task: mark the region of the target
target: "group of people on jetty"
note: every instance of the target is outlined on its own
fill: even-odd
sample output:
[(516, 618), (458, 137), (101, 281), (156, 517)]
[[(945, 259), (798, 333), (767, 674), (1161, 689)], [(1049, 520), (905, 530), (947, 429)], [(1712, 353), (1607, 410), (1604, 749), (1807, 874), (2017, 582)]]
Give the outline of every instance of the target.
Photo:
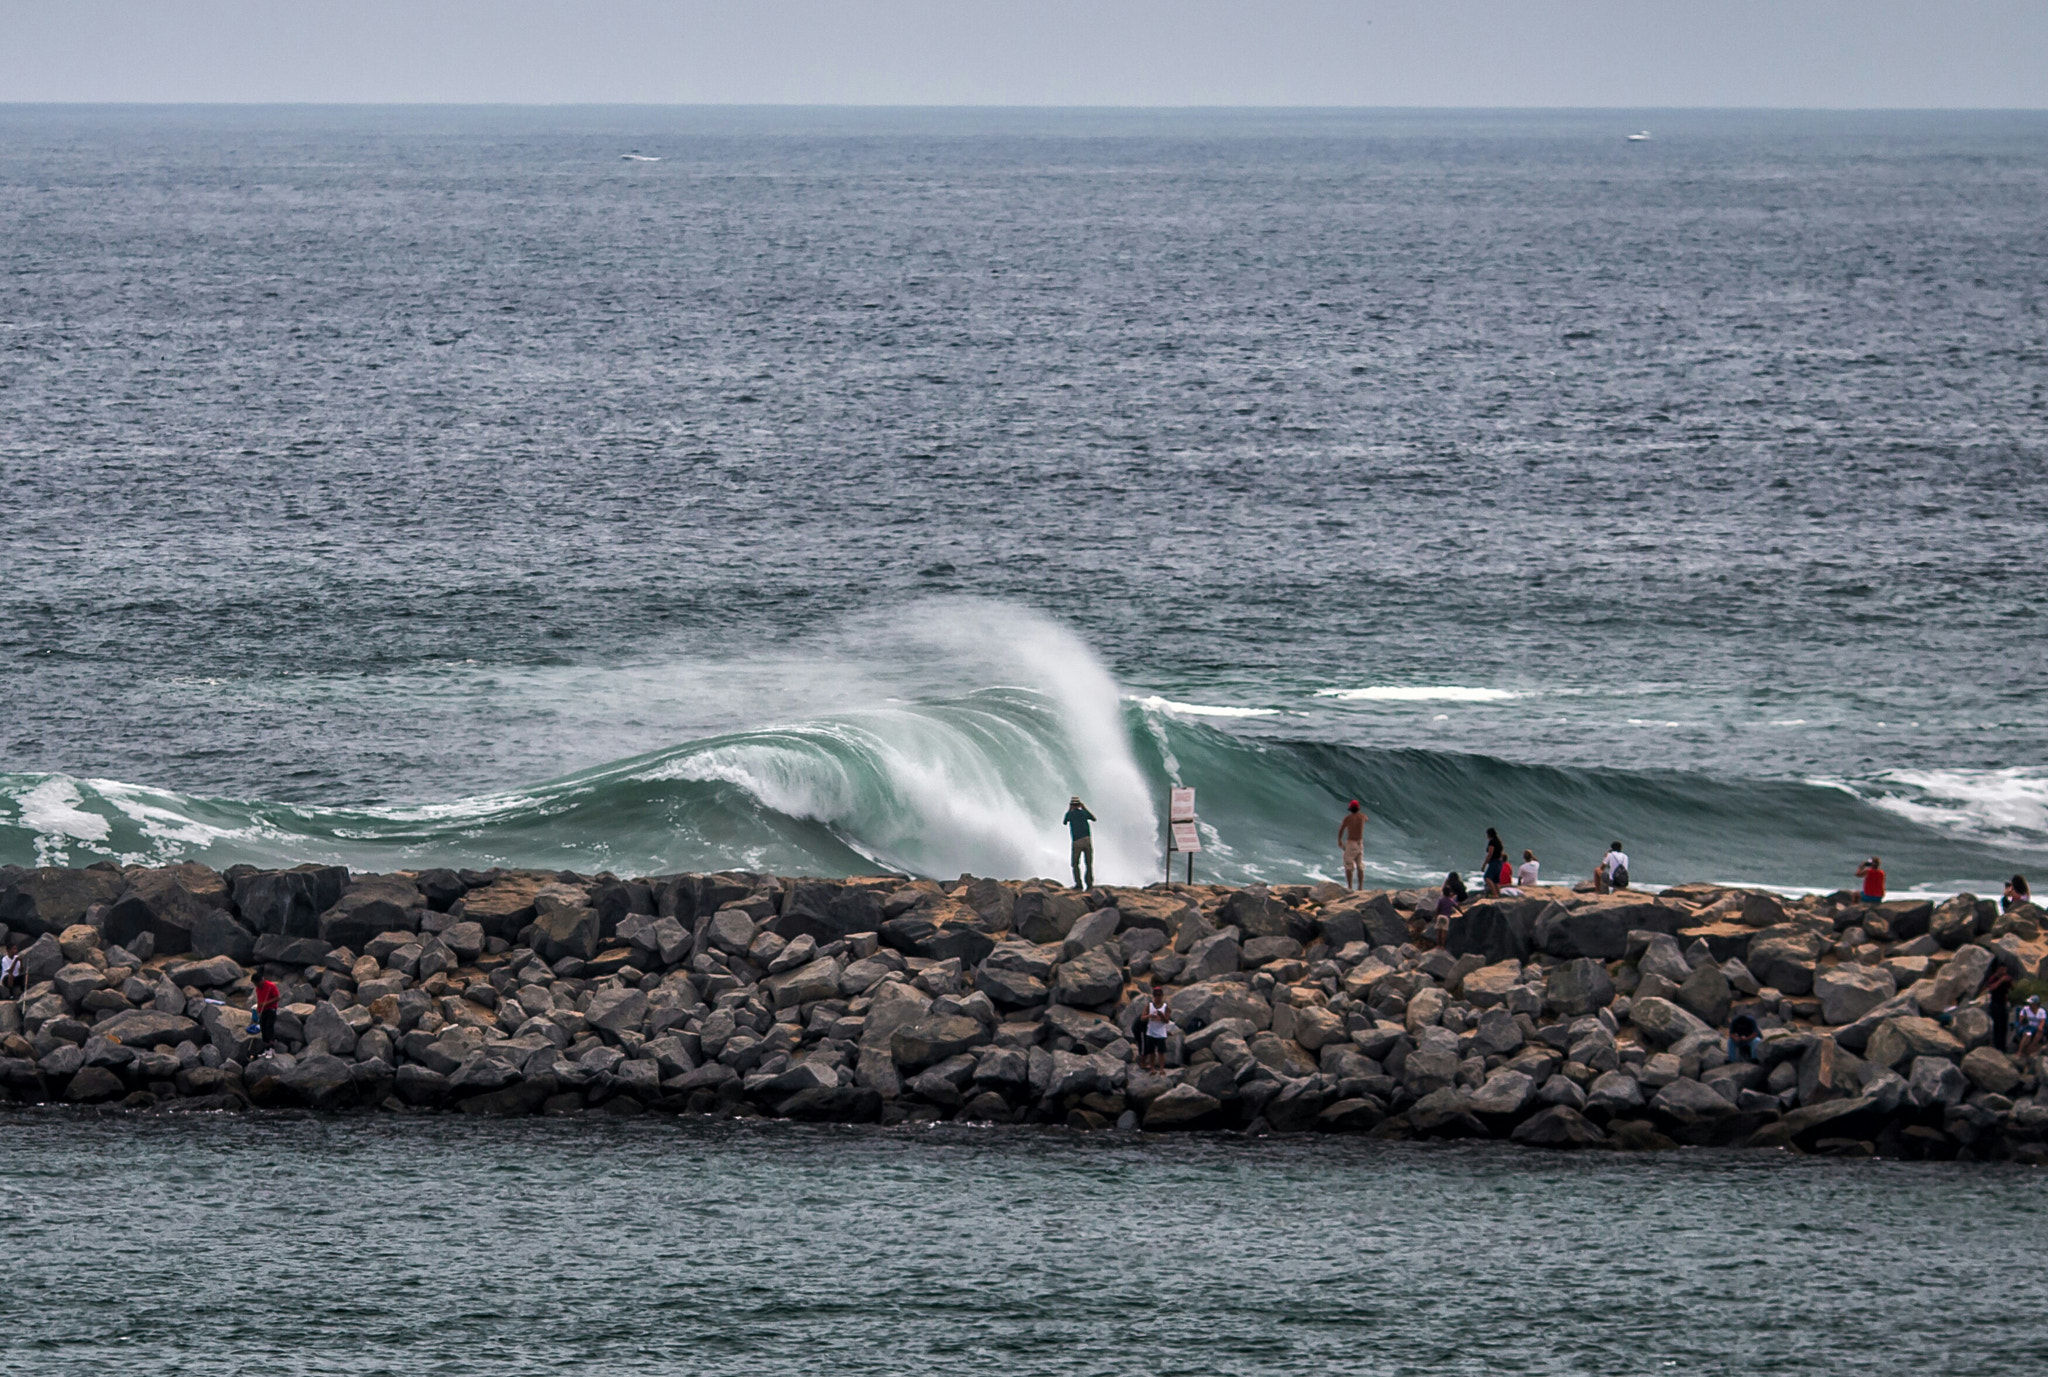
[[(1450, 919), (1476, 900), (1520, 896), (1539, 885), (1541, 864), (1532, 849), (1523, 848), (1519, 865), (1513, 862), (1495, 827), (1486, 827), (1484, 856), (1476, 873), (1481, 890), (1476, 896), (1459, 871), (1450, 871), (1440, 887), (1434, 918), (1421, 935), (1424, 945), (1439, 946), (1448, 938)], [(1987, 999), (1994, 1046), (2005, 1052), (2010, 1042), (2022, 1058), (2037, 1053), (2048, 1039), (2048, 1013), (2039, 996), (2030, 996), (2016, 1012), (2007, 1003), (2012, 977), (2002, 964), (1993, 964), (1976, 994)], [(1092, 824), (1099, 819), (1076, 794), (1062, 820), (1070, 829), (1073, 882), (1076, 890), (1094, 887)], [(1336, 829), (1347, 890), (1365, 887), (1364, 828), (1369, 819), (1358, 799), (1351, 799)], [(1629, 889), (1630, 859), (1621, 840), (1614, 839), (1589, 878), (1573, 888), (1602, 895)], [(1747, 1013), (1734, 1017), (1727, 1032), (1729, 1060), (1756, 1060), (1762, 1031)], [(1887, 879), (1880, 856), (1873, 855), (1855, 868), (1863, 904), (1874, 907), (1885, 902)], [(1146, 1013), (1145, 1058), (1149, 1065), (1155, 1044), (1162, 1059), (1168, 1029), (1162, 991), (1154, 988)], [(2025, 875), (2014, 874), (2004, 887), (2003, 910), (2032, 901)]]

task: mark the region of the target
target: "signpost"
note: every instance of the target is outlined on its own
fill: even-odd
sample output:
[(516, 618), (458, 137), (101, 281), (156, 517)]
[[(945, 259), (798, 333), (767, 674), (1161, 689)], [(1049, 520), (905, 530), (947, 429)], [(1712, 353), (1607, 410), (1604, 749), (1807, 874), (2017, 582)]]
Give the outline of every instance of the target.
[(1194, 789), (1190, 787), (1172, 787), (1169, 796), (1166, 877), (1170, 884), (1173, 854), (1178, 853), (1187, 855), (1187, 883), (1192, 883), (1192, 857), (1201, 850), (1194, 806)]

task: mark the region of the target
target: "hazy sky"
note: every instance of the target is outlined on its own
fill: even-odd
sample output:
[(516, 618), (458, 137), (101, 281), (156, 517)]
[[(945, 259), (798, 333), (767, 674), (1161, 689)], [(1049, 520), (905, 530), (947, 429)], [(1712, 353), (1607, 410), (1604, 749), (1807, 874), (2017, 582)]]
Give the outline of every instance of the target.
[(2048, 0), (1370, 0), (952, 0), (288, 0), (0, 0), (0, 101), (817, 103), (821, 104), (2048, 107)]

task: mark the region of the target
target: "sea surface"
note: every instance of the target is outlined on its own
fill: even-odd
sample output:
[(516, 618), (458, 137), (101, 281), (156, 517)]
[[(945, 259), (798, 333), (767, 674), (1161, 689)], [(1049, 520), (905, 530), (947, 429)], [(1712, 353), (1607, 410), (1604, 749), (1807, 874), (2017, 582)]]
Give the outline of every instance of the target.
[(857, 1129), (689, 1120), (526, 1120), (241, 1117), (92, 1119), (61, 1112), (9, 1118), (0, 1152), (0, 1269), (10, 1281), (0, 1372), (59, 1377), (131, 1370), (165, 1374), (902, 1373), (1237, 1374), (1241, 1373), (1902, 1374), (2033, 1371), (2048, 1355), (2038, 1249), (2047, 1216), (2040, 1173), (2022, 1167), (1802, 1159), (1745, 1151), (1563, 1157), (1508, 1147), (1383, 1144), (1357, 1139), (1144, 1138), (998, 1128)]
[(1104, 879), (1157, 877), (1167, 783), (1193, 784), (1204, 825), (1198, 880), (1328, 877), (1342, 801), (1364, 800), (1370, 874), (1404, 884), (1475, 866), (1486, 825), (1571, 878), (1620, 837), (1641, 881), (1732, 880), (1832, 889), (1881, 852), (1895, 889), (1981, 892), (2048, 859), (2048, 234), (2048, 114), (1208, 112), (12, 107), (0, 115), (0, 860), (526, 864), (627, 872), (739, 866), (782, 872), (1061, 875), (1068, 794), (1095, 809)]

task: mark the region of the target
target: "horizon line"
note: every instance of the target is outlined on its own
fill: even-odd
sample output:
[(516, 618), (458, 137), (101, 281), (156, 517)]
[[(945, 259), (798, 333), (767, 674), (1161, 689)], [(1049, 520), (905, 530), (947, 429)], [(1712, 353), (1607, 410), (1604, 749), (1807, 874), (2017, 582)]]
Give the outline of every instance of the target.
[(2048, 104), (2033, 106), (1694, 105), (1548, 104), (1465, 105), (1405, 104), (1379, 105), (1298, 104), (1020, 103), (690, 101), (372, 100), (16, 100), (0, 98), (0, 108), (119, 109), (480, 109), (713, 110), (1072, 112), (1447, 113), (1830, 113), (1857, 114), (2048, 114)]

